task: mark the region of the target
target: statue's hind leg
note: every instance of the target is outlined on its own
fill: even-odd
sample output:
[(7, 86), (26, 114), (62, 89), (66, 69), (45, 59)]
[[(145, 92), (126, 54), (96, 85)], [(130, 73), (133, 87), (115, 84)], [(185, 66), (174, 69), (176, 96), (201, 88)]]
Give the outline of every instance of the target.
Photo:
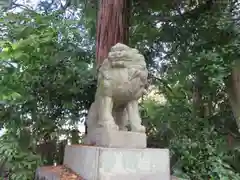
[(144, 132), (145, 134), (145, 128), (141, 123), (141, 118), (139, 112), (138, 105), (138, 101), (136, 100), (129, 102), (127, 106), (128, 116), (130, 122), (131, 130), (131, 131), (136, 132)]
[(105, 96), (101, 96), (100, 98), (99, 96), (98, 103), (99, 101), (98, 107), (99, 119), (98, 124), (102, 127), (109, 129), (118, 130), (118, 126), (116, 124), (112, 115), (113, 103), (113, 101), (111, 97)]
[(128, 131), (127, 124), (128, 126), (128, 117), (127, 113), (126, 108), (118, 108), (120, 109), (116, 109), (114, 112), (115, 117), (115, 121), (118, 126), (120, 131)]

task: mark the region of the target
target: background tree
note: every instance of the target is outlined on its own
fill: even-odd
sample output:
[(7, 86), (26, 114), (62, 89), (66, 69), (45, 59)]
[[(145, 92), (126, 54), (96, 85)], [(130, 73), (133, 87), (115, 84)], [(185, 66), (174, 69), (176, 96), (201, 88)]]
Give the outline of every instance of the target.
[(78, 128), (79, 121), (83, 118), (93, 99), (95, 86), (95, 76), (90, 64), (92, 63), (94, 55), (90, 48), (86, 49), (90, 45), (84, 41), (84, 29), (76, 21), (66, 20), (63, 14), (56, 11), (49, 14), (42, 14), (27, 10), (19, 13), (8, 13), (2, 16), (1, 27), (6, 33), (1, 34), (1, 43), (2, 51), (0, 56), (1, 62), (1, 104), (0, 114), (1, 120), (1, 126), (7, 130), (1, 138), (1, 161), (7, 159), (8, 165), (14, 173), (9, 177), (12, 179), (30, 179), (39, 163), (42, 158), (45, 164), (62, 163), (64, 143), (65, 145), (68, 140), (75, 142), (80, 140), (73, 140), (73, 135), (72, 130)]
[(97, 28), (96, 47), (96, 61), (97, 67), (100, 65), (107, 56), (109, 51), (112, 46), (118, 43), (121, 43), (128, 44), (129, 36), (129, 25), (131, 10), (131, 0), (101, 0), (98, 12)]

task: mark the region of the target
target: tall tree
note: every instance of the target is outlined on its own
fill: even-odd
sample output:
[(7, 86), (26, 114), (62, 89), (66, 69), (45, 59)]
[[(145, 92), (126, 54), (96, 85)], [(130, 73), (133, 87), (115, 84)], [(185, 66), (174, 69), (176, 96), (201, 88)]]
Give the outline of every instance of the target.
[(128, 44), (129, 32), (129, 24), (130, 10), (131, 0), (101, 0), (99, 6), (98, 15), (97, 28), (96, 55), (96, 64), (98, 68), (106, 57), (111, 47), (117, 43), (122, 42), (120, 43)]
[[(117, 43), (121, 43), (128, 44), (129, 36), (130, 15), (131, 7), (131, 0), (101, 0), (99, 3), (97, 22), (96, 45), (96, 65), (97, 69), (98, 69), (104, 60), (106, 58), (111, 47)], [(86, 122), (85, 123), (85, 133), (88, 134), (87, 130), (88, 128)]]

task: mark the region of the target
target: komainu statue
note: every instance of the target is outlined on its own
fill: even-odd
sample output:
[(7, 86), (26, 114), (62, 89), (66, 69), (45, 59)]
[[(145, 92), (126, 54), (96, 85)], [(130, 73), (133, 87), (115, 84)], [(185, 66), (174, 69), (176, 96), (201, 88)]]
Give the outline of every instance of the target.
[(130, 126), (131, 131), (137, 132), (141, 132), (145, 133), (145, 127), (141, 125), (141, 119), (139, 113), (138, 104), (138, 100), (146, 91), (147, 79), (148, 73), (145, 61), (144, 56), (140, 54), (138, 50), (129, 47), (123, 44), (119, 43), (112, 47), (107, 57), (99, 69), (98, 76), (98, 80), (97, 89), (95, 97), (95, 100), (91, 106), (88, 114), (87, 121), (88, 132), (90, 132), (96, 128), (100, 127), (105, 128), (111, 130), (117, 130), (128, 131), (127, 126)]

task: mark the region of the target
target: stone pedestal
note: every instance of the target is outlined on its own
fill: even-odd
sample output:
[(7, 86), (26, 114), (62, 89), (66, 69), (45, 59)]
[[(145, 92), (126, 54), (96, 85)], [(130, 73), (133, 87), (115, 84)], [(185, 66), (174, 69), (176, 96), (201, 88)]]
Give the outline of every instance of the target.
[(97, 128), (95, 129), (87, 134), (87, 135), (84, 139), (84, 144), (89, 145), (94, 145), (103, 147), (120, 148), (146, 148), (147, 144), (147, 138), (145, 133), (140, 133), (128, 131), (118, 131), (110, 130), (103, 128)]
[(71, 146), (66, 146), (64, 160), (64, 165), (68, 167), (76, 173), (80, 175), (87, 180), (152, 180), (170, 180), (170, 166), (169, 149), (150, 149), (146, 148), (142, 149), (124, 148), (108, 148), (91, 146), (73, 145), (69, 145)]

